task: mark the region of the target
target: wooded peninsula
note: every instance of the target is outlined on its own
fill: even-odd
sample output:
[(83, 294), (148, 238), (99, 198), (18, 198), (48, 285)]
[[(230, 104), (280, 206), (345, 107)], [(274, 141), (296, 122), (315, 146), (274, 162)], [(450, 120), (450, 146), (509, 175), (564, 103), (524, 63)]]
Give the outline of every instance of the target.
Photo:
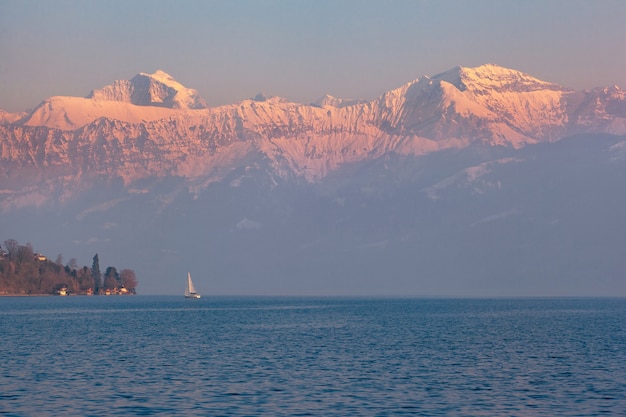
[(14, 239), (8, 239), (0, 247), (0, 295), (136, 295), (137, 280), (134, 271), (130, 269), (123, 269), (118, 272), (117, 268), (112, 266), (107, 267), (104, 274), (101, 273), (98, 254), (94, 255), (91, 268), (86, 266), (78, 267), (76, 259), (71, 259), (67, 265), (63, 265), (63, 257), (60, 253), (53, 262), (47, 256), (35, 252), (31, 244), (21, 245)]

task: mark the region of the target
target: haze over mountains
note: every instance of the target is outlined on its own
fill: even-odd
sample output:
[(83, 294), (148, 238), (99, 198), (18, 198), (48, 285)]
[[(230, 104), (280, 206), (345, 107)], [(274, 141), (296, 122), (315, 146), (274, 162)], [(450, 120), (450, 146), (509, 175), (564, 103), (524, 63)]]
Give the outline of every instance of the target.
[(423, 76), (370, 101), (324, 96), (315, 103), (301, 104), (260, 94), (239, 104), (209, 108), (197, 91), (185, 87), (163, 71), (136, 76), (92, 91), (85, 97), (49, 97), (27, 114), (0, 113), (0, 200), (2, 240), (32, 241), (38, 250), (84, 250), (84, 264), (96, 251), (135, 271), (142, 284), (139, 292), (172, 293), (182, 287), (186, 271), (190, 269), (201, 291), (238, 294), (595, 295), (626, 295), (626, 222), (623, 215), (626, 209), (626, 96), (618, 86), (577, 92), (495, 64), (472, 68), (458, 67), (431, 77)]

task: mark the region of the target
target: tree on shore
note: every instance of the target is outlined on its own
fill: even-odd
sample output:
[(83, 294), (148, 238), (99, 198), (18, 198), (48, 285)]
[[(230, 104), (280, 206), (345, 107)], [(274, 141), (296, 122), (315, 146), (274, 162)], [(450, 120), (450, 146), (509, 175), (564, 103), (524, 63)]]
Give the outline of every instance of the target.
[[(62, 292), (67, 292), (75, 294), (98, 294), (102, 286), (102, 276), (100, 272), (99, 259), (97, 253), (93, 259), (92, 269), (86, 266), (78, 267), (76, 260), (72, 258), (68, 265), (62, 266), (62, 256), (58, 255), (56, 263), (41, 254), (35, 253), (31, 244), (21, 245), (14, 239), (6, 240), (0, 249), (0, 295), (20, 294), (24, 295), (33, 294), (58, 294)], [(114, 294), (135, 294), (137, 283), (134, 271), (126, 268), (118, 274), (116, 267), (108, 267), (105, 275), (107, 289)]]
[(100, 290), (102, 286), (102, 275), (100, 271), (98, 254), (96, 253), (93, 258), (93, 261), (91, 271), (91, 275), (93, 282), (93, 288), (94, 294), (99, 294)]
[(120, 273), (120, 277), (122, 285), (126, 288), (132, 291), (137, 287), (137, 280), (134, 271), (129, 269), (123, 269)]
[(91, 289), (93, 292), (93, 284), (94, 284), (90, 269), (86, 266), (84, 266), (78, 270), (74, 270), (76, 273), (76, 280), (79, 288), (79, 292), (86, 293)]
[(109, 290), (121, 287), (121, 281), (118, 273), (115, 267), (108, 267), (105, 272), (103, 286), (105, 290)]
[(18, 242), (14, 239), (9, 239), (4, 242), (4, 244), (7, 252), (8, 258), (8, 259), (12, 261), (13, 259), (14, 261), (17, 256), (17, 254), (19, 246)]

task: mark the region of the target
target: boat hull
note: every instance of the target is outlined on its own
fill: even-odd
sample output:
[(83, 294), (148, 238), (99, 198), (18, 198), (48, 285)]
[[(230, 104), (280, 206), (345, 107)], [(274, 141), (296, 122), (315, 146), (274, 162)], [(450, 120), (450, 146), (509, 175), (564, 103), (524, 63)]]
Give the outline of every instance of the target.
[(196, 293), (194, 294), (185, 295), (185, 298), (196, 299), (200, 299), (201, 297), (201, 295)]

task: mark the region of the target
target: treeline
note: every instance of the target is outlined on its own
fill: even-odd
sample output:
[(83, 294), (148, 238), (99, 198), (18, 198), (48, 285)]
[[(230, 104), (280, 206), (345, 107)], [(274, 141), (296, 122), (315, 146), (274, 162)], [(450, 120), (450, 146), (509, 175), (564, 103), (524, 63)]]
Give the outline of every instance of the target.
[(79, 268), (75, 259), (71, 259), (67, 265), (63, 265), (63, 258), (60, 254), (55, 261), (35, 252), (30, 243), (21, 246), (15, 239), (9, 239), (0, 246), (0, 294), (8, 295), (71, 294), (96, 295), (123, 294), (136, 294), (137, 281), (134, 271), (130, 269), (124, 269), (118, 272), (116, 267), (107, 267), (103, 275), (100, 269), (98, 253), (94, 255), (91, 268), (84, 266)]

